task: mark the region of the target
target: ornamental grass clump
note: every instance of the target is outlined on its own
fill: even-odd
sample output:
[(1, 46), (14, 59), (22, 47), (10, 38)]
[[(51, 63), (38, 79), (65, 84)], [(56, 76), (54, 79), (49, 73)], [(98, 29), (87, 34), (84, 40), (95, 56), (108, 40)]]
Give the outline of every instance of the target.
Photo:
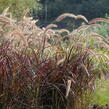
[[(96, 28), (101, 25), (89, 24), (78, 28), (71, 32), (65, 29), (51, 29), (58, 26), (54, 24), (51, 24), (44, 28), (39, 28), (36, 21), (24, 14), (21, 21), (16, 21), (6, 15), (2, 14), (0, 16), (0, 77), (0, 108), (3, 109), (67, 109), (84, 109), (87, 107), (88, 103), (87, 104), (88, 95), (92, 93), (94, 89), (94, 83), (97, 78), (103, 75), (108, 76), (109, 60), (108, 54), (109, 50), (109, 45), (108, 40), (101, 36), (95, 33), (88, 33), (88, 29), (92, 28)], [(88, 21), (85, 17), (82, 16), (83, 20)], [(66, 32), (66, 34), (62, 35), (63, 32)]]

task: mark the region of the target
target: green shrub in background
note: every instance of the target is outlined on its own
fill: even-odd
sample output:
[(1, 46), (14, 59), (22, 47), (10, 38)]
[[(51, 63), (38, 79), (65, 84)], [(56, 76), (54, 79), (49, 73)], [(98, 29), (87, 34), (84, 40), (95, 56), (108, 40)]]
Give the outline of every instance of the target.
[(109, 104), (109, 79), (105, 80), (104, 81), (102, 80), (97, 80), (96, 87), (96, 89), (94, 93), (92, 94), (91, 101), (92, 104), (96, 104), (94, 103), (101, 105)]
[[(109, 24), (107, 23), (103, 23), (103, 22), (99, 24), (102, 25), (98, 28), (94, 28), (94, 32), (95, 32), (105, 37), (109, 38)], [(108, 20), (109, 19), (109, 15), (106, 13), (104, 17), (105, 18)]]
[(14, 15), (11, 15), (18, 19), (20, 19), (22, 15), (22, 12), (26, 9), (28, 8), (29, 9), (32, 11), (34, 9), (37, 13), (37, 11), (41, 10), (41, 4), (37, 1), (39, 0), (0, 0), (0, 12), (1, 14), (3, 10), (8, 7), (10, 8), (10, 12)]
[(101, 26), (101, 27), (94, 29), (94, 33), (95, 32), (103, 36), (108, 38), (109, 36), (109, 24), (102, 23)]

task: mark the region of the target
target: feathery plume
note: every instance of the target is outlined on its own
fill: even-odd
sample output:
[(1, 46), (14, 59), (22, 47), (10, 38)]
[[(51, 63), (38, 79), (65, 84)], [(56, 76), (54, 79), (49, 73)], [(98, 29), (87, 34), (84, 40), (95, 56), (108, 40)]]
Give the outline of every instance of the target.
[(2, 13), (3, 16), (6, 16), (9, 9), (9, 7), (7, 7)]
[(98, 22), (102, 22), (109, 23), (109, 20), (104, 18), (96, 18), (92, 19), (90, 22), (89, 20), (89, 24), (95, 23)]
[(76, 19), (83, 19), (87, 24), (88, 22), (88, 20), (86, 19), (87, 18), (82, 15), (77, 15), (77, 16), (73, 14), (67, 13), (63, 14), (61, 14), (55, 21), (59, 22), (64, 19), (64, 18), (69, 17)]
[(71, 86), (71, 80), (69, 80), (71, 79), (67, 80), (67, 85), (66, 92), (66, 96), (65, 97), (67, 98), (69, 94)]

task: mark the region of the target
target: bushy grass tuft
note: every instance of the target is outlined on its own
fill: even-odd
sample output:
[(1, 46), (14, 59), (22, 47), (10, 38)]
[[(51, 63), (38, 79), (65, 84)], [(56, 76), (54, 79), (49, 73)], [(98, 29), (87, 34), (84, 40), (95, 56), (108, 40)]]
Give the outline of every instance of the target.
[[(87, 101), (88, 95), (93, 92), (93, 86), (96, 79), (102, 75), (108, 75), (109, 59), (107, 52), (105, 52), (109, 46), (109, 44), (107, 40), (99, 34), (87, 32), (88, 28), (94, 28), (97, 26), (92, 24), (83, 26), (80, 27), (71, 32), (67, 30), (57, 30), (51, 29), (58, 26), (54, 24), (51, 24), (44, 28), (40, 28), (35, 24), (38, 23), (25, 15), (21, 21), (16, 21), (2, 14), (0, 16), (0, 37), (1, 41), (0, 46), (0, 104), (1, 108), (5, 109), (9, 108), (14, 109), (64, 109), (80, 109), (86, 108), (88, 104)], [(86, 19), (83, 15), (82, 18)], [(67, 34), (63, 34), (64, 31)], [(104, 44), (98, 44), (102, 42)]]

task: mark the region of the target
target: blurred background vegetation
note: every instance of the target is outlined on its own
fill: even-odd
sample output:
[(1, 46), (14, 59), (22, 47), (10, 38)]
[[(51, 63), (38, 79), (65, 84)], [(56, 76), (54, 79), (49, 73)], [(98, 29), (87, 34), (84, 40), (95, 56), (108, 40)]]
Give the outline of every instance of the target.
[(0, 12), (2, 12), (4, 8), (9, 7), (10, 7), (10, 9), (15, 15), (18, 19), (20, 17), (23, 10), (27, 8), (29, 8), (31, 10), (30, 13), (35, 19), (39, 18), (42, 25), (43, 24), (50, 23), (52, 21), (58, 16), (63, 13), (68, 13), (81, 14), (85, 16), (86, 16), (86, 18), (90, 19), (98, 17), (104, 17), (107, 12), (108, 15), (109, 11), (109, 0), (0, 0)]
[(101, 105), (101, 106), (109, 103), (109, 79), (105, 80), (104, 81), (102, 80), (97, 80), (96, 84), (96, 88), (94, 92), (91, 96), (91, 101), (89, 101), (93, 104), (97, 104)]
[(33, 10), (36, 11), (36, 15), (38, 11), (41, 10), (42, 7), (41, 6), (37, 1), (38, 0), (0, 0), (0, 14), (5, 8), (9, 7), (10, 11), (10, 13), (11, 11), (13, 15), (11, 16), (13, 16), (17, 19), (19, 20), (21, 17), (24, 10), (28, 8), (29, 10), (30, 8), (30, 16), (33, 12)]

